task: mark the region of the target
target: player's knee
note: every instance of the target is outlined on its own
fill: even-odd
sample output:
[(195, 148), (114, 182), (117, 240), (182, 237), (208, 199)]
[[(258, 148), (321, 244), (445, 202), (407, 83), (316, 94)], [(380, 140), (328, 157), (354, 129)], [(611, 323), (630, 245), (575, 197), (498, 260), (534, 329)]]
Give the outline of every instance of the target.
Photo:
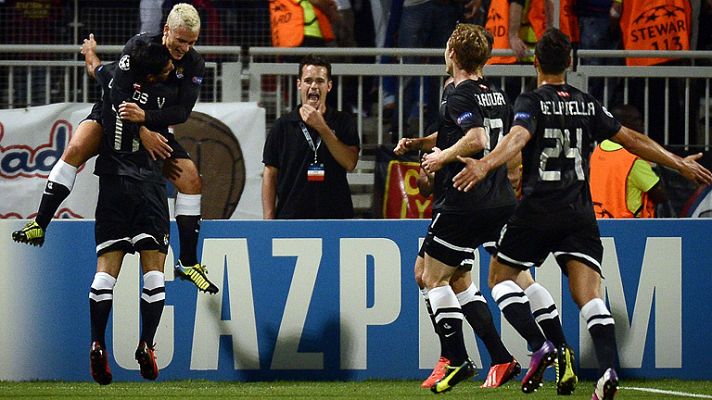
[(197, 170), (195, 169), (187, 169), (175, 183), (176, 187), (179, 192), (186, 194), (200, 194), (202, 191), (202, 179)]
[(572, 300), (577, 304), (580, 309), (590, 301), (598, 297), (597, 291), (593, 290), (582, 290), (571, 290)]
[(489, 275), (488, 278), (488, 285), (491, 290), (495, 285), (496, 285), (507, 280), (511, 280), (515, 282), (516, 282), (516, 277), (514, 278), (507, 274), (502, 272), (503, 271), (493, 271), (491, 270)]
[(422, 289), (426, 287), (423, 279), (424, 269), (422, 263), (420, 263), (416, 262), (416, 264), (414, 268), (414, 277), (415, 281), (418, 286), (418, 287)]
[(87, 151), (87, 150), (77, 143), (74, 143), (70, 141), (70, 142), (65, 149), (61, 157), (63, 161), (75, 167), (81, 166), (90, 156)]
[(422, 270), (419, 274), (417, 270), (414, 275), (416, 284), (418, 285), (418, 287), (422, 289), (426, 287), (423, 278)]

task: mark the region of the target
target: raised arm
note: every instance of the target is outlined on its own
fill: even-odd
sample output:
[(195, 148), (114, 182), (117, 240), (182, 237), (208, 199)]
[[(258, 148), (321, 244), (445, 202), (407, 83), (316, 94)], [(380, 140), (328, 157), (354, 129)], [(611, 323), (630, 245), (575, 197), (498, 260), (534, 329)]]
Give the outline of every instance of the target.
[(340, 140), (331, 128), (327, 124), (323, 117), (323, 113), (316, 108), (308, 104), (303, 104), (299, 110), (302, 120), (309, 126), (316, 130), (320, 136), (324, 144), (337, 162), (348, 172), (353, 171), (357, 164), (359, 156), (359, 147), (346, 144)]
[(84, 39), (80, 52), (84, 55), (85, 61), (85, 65), (88, 75), (93, 78), (95, 77), (95, 71), (97, 67), (101, 65), (101, 61), (96, 54), (96, 50), (97, 44), (94, 37), (93, 33), (91, 33), (87, 39)]

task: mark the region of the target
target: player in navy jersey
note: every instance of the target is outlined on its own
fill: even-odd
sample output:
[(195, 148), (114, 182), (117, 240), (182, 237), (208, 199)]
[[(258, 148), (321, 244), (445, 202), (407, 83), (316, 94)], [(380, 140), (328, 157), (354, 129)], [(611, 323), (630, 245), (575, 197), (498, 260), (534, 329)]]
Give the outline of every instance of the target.
[[(480, 337), (487, 348), (492, 360), (492, 365), (482, 388), (496, 388), (505, 383), (520, 371), (520, 366), (503, 344), (494, 324), (485, 300), (473, 284), (470, 272), (475, 258), (474, 252), (466, 264), (460, 266), (454, 273), (450, 281), (450, 285), (458, 298), (465, 317), (475, 332)], [(432, 214), (437, 217), (445, 200), (444, 194), (451, 185), (442, 170), (426, 175), (421, 167), (419, 182), (420, 193), (426, 196), (433, 193)], [(396, 154), (401, 155), (413, 150), (430, 151), (436, 147), (440, 149), (448, 147), (447, 141), (448, 135), (439, 135), (442, 126), (438, 125), (437, 131), (423, 138), (402, 138), (394, 150)], [(437, 325), (423, 278), (425, 259), (425, 246), (421, 246), (417, 255), (414, 268), (415, 280), (423, 296), (431, 321), (437, 333)], [(450, 362), (448, 350), (441, 339), (440, 344), (440, 357), (430, 376), (420, 384), (422, 388), (430, 388), (445, 375)], [(439, 111), (439, 124), (446, 118), (448, 98), (455, 90), (453, 79), (449, 77), (444, 88)], [(427, 235), (432, 236), (432, 230)]]
[[(496, 112), (483, 111), (488, 106), (478, 102), (472, 90), (481, 90), (472, 86), (471, 82), (483, 83), (482, 68), (490, 53), (490, 47), (484, 29), (473, 25), (459, 24), (448, 41), (445, 56), (448, 73), (452, 76), (454, 88), (450, 89), (444, 102), (436, 140), (441, 147), (433, 147), (433, 153), (424, 156), (422, 166), (426, 172), (435, 173), (434, 187), (436, 195), (432, 222), (421, 250), (424, 254), (424, 267), (421, 284), (425, 286), (444, 356), (449, 362), (440, 372), (441, 378), (431, 384), (431, 390), (436, 393), (447, 391), (459, 382), (475, 374), (474, 366), (467, 356), (462, 335), (463, 308), (478, 335), (484, 339), (494, 362), (516, 366), (516, 362), (503, 345), (493, 324), (491, 315), (484, 299), (471, 280), (469, 271), (474, 263), (474, 249), (487, 241), (493, 241), (506, 215), (514, 206), (514, 194), (506, 181), (506, 170), (500, 176), (506, 182), (502, 191), (494, 190), (484, 195), (468, 195), (476, 198), (473, 203), (465, 199), (448, 185), (453, 175), (452, 163), (457, 155), (477, 155), (496, 143), (499, 131), (493, 132), (483, 119), (490, 115), (499, 116)], [(456, 295), (451, 283), (465, 287)], [(491, 106), (506, 108), (506, 102)], [(502, 220), (496, 227), (498, 218)]]
[[(557, 371), (556, 377), (557, 393), (566, 395), (572, 393), (578, 381), (575, 371), (575, 361), (573, 352), (566, 342), (558, 312), (552, 296), (546, 288), (534, 281), (530, 273), (526, 272), (519, 275), (517, 282), (530, 299), (530, 306), (537, 322), (547, 338), (555, 344), (558, 350)], [(506, 350), (501, 343), (501, 339), (492, 326), (491, 317), (485, 314), (483, 320), (478, 320), (475, 313), (470, 311), (471, 306), (462, 305), (465, 317), (474, 329), (476, 334), (482, 338), (492, 358), (492, 364), (482, 388), (497, 388), (519, 373), (521, 367)], [(432, 212), (435, 217), (440, 213), (446, 188), (451, 186), (452, 180), (446, 181), (442, 169), (433, 174), (425, 174), (421, 167), (421, 175), (418, 182), (422, 195), (427, 196), (432, 190), (433, 198)], [(448, 146), (444, 142), (446, 135), (440, 135), (436, 132), (423, 138), (402, 138), (394, 150), (397, 155), (402, 155), (409, 151), (431, 151), (433, 147), (444, 148)], [(415, 279), (421, 291), (433, 326), (437, 328), (428, 296), (422, 277), (424, 268), (424, 247), (421, 247), (415, 262)], [(471, 264), (458, 269), (449, 283), (460, 300), (460, 293), (467, 291), (472, 283), (470, 274)], [(441, 356), (431, 374), (420, 386), (430, 388), (435, 382), (443, 377), (446, 367), (451, 363), (441, 342)], [(445, 117), (447, 98), (455, 89), (451, 77), (444, 88), (440, 111), (441, 120)], [(508, 166), (510, 182), (519, 180), (520, 159), (516, 156)], [(494, 251), (492, 242), (485, 244), (490, 252)], [(485, 301), (484, 297), (478, 296), (477, 301)], [(505, 115), (510, 111), (500, 110)]]
[[(126, 253), (140, 252), (143, 280), (140, 310), (142, 323), (139, 343), (135, 353), (143, 378), (153, 380), (159, 375), (154, 353), (154, 339), (165, 303), (165, 281), (163, 268), (168, 247), (169, 221), (166, 189), (163, 183), (162, 160), (153, 159), (141, 143), (138, 125), (123, 122), (118, 116), (117, 109), (110, 101), (113, 79), (111, 66), (99, 66), (95, 71), (95, 78), (102, 84), (103, 96), (102, 125), (104, 131), (95, 170), (100, 179), (95, 228), (97, 267), (89, 294), (91, 329), (90, 372), (95, 381), (103, 385), (111, 383), (112, 375), (109, 367), (105, 332), (113, 301), (113, 289)], [(162, 85), (173, 68), (169, 53), (163, 45), (152, 43), (143, 43), (133, 48), (128, 57), (132, 59), (130, 68), (135, 72), (134, 93), (146, 109), (157, 108), (159, 104), (172, 105), (176, 90), (172, 85)]]
[(588, 186), (589, 169), (588, 162), (595, 141), (610, 139), (642, 158), (673, 168), (692, 181), (705, 184), (712, 182), (712, 173), (697, 163), (702, 153), (682, 158), (667, 151), (647, 136), (622, 126), (591, 96), (565, 83), (565, 71), (571, 63), (569, 38), (559, 30), (549, 29), (537, 44), (534, 65), (537, 71), (538, 90), (520, 95), (516, 102), (513, 127), (496, 149), (482, 159), (460, 158), (467, 166), (454, 178), (454, 187), (464, 191), (471, 190), (484, 182), (488, 174), (521, 151), (523, 162), (523, 197), (515, 213), (508, 221), (497, 244), (498, 252), (490, 264), (492, 294), (506, 318), (525, 339), (533, 351), (529, 372), (522, 387), (525, 392), (531, 392), (540, 386), (544, 370), (554, 359), (557, 350), (538, 330), (528, 307), (521, 306), (527, 295), (514, 283), (522, 271), (541, 265), (549, 253), (553, 253), (561, 269), (569, 277), (569, 289), (582, 314), (592, 337), (601, 375), (594, 389), (592, 400), (613, 399), (618, 387), (618, 379), (615, 369), (617, 354), (613, 318), (600, 295), (602, 246)]
[[(141, 141), (152, 157), (165, 159), (164, 174), (177, 188), (175, 212), (179, 230), (180, 248), (179, 260), (175, 267), (176, 276), (193, 282), (202, 292), (217, 293), (218, 288), (208, 280), (206, 267), (199, 264), (197, 259), (202, 183), (197, 168), (188, 154), (172, 134), (159, 135), (154, 127), (162, 127), (185, 122), (197, 100), (204, 75), (204, 60), (193, 48), (200, 31), (200, 18), (194, 7), (183, 2), (174, 6), (168, 17), (162, 34), (155, 36), (140, 33), (128, 41), (120, 58), (113, 101), (119, 104), (133, 94), (133, 73), (129, 70), (124, 71), (121, 67), (127, 67), (126, 58), (137, 42), (152, 42), (164, 45), (170, 53), (175, 68), (165, 83), (177, 88), (177, 102), (172, 105), (150, 110), (139, 107), (140, 99), (133, 100), (118, 108), (122, 120), (140, 124), (147, 128), (140, 131)], [(64, 153), (51, 172), (35, 220), (29, 222), (23, 229), (13, 232), (12, 236), (15, 241), (40, 246), (44, 243), (46, 230), (60, 204), (71, 193), (78, 167), (97, 154), (101, 135), (101, 105), (95, 105), (90, 115), (81, 122)], [(91, 34), (84, 42), (82, 49), (85, 59), (98, 59), (95, 54), (96, 42)]]

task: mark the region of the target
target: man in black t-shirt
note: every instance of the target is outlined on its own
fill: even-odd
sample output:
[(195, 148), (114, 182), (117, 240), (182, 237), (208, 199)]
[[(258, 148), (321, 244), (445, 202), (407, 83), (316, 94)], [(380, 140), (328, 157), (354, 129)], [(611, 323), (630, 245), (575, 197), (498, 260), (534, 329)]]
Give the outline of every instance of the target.
[[(141, 374), (145, 379), (154, 380), (159, 376), (154, 353), (154, 338), (165, 303), (165, 281), (163, 268), (168, 247), (169, 221), (166, 193), (162, 172), (162, 160), (153, 160), (141, 143), (139, 137), (139, 126), (122, 122), (110, 100), (114, 82), (110, 66), (99, 66), (94, 73), (103, 90), (102, 126), (104, 131), (95, 170), (100, 179), (95, 228), (97, 267), (89, 295), (91, 326), (90, 370), (95, 381), (103, 385), (111, 383), (112, 377), (108, 364), (107, 346), (105, 340), (105, 331), (113, 300), (113, 289), (120, 271), (124, 255), (136, 251), (140, 253), (143, 276), (143, 287), (140, 306), (142, 323), (140, 340), (135, 355), (140, 367)], [(164, 46), (154, 43), (141, 43), (133, 48), (129, 56), (136, 81), (133, 85), (135, 95), (147, 109), (158, 108), (160, 104), (172, 104), (177, 89), (171, 85), (160, 84), (174, 68), (168, 52)]]
[(462, 158), (467, 165), (454, 179), (454, 186), (463, 191), (471, 190), (494, 169), (500, 166), (521, 151), (523, 160), (523, 197), (517, 209), (506, 225), (497, 244), (499, 252), (490, 265), (492, 294), (506, 318), (527, 341), (533, 352), (528, 373), (522, 388), (529, 393), (540, 386), (544, 369), (554, 361), (556, 350), (538, 330), (530, 310), (521, 303), (527, 296), (514, 282), (522, 271), (541, 265), (549, 253), (553, 253), (561, 269), (569, 278), (569, 287), (591, 334), (601, 374), (592, 396), (594, 400), (613, 399), (618, 386), (618, 378), (614, 368), (617, 356), (613, 317), (600, 296), (602, 246), (588, 186), (589, 169), (588, 162), (595, 141), (610, 139), (622, 145), (633, 154), (677, 170), (688, 179), (705, 184), (712, 182), (712, 173), (696, 162), (702, 153), (682, 158), (667, 151), (647, 136), (622, 126), (591, 96), (565, 83), (565, 70), (569, 67), (571, 46), (568, 37), (559, 30), (550, 29), (536, 45), (535, 66), (537, 70), (538, 90), (520, 95), (515, 104), (514, 126), (495, 150), (480, 160)]
[(320, 57), (307, 55), (300, 63), (297, 84), (301, 99), (301, 105), (289, 114), (278, 119), (274, 124), (267, 137), (263, 152), (264, 167), (262, 189), (263, 219), (330, 219), (353, 218), (354, 212), (346, 174), (354, 169), (358, 160), (360, 142), (352, 114), (326, 108), (327, 95), (332, 86), (331, 65)]

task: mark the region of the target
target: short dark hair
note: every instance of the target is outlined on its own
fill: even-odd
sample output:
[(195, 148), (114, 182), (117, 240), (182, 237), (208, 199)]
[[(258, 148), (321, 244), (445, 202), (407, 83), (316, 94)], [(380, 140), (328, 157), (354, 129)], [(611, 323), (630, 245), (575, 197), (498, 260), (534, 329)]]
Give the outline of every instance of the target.
[(322, 57), (317, 55), (309, 54), (302, 58), (299, 65), (298, 78), (302, 79), (303, 67), (308, 65), (312, 65), (316, 66), (325, 67), (327, 71), (327, 79), (331, 81), (331, 65), (326, 59)]
[(540, 40), (536, 43), (535, 54), (542, 72), (548, 74), (559, 74), (564, 72), (569, 65), (571, 49), (571, 43), (568, 36), (556, 28), (551, 28), (546, 31)]
[(131, 55), (131, 69), (133, 70), (136, 80), (143, 81), (147, 79), (148, 75), (158, 75), (164, 70), (170, 59), (170, 54), (167, 48), (163, 45), (158, 43), (137, 41)]

